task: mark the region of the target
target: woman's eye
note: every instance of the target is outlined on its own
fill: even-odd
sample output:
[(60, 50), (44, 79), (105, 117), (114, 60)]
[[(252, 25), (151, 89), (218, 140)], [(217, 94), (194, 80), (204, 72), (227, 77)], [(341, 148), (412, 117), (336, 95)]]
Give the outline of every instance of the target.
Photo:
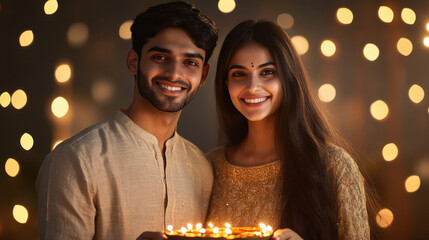
[(235, 73), (234, 71), (231, 75), (231, 77), (243, 77), (247, 75), (243, 72), (237, 71)]
[(266, 69), (262, 71), (261, 74), (261, 75), (265, 75), (263, 76), (267, 75), (271, 75), (275, 74), (275, 70), (273, 69)]

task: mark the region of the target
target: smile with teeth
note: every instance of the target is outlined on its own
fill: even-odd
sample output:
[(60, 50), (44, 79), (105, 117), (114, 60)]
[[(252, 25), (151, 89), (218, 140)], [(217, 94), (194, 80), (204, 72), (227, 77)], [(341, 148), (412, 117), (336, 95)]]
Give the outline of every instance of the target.
[(180, 87), (176, 87), (168, 86), (164, 84), (160, 83), (159, 86), (164, 89), (171, 91), (180, 91), (183, 89)]
[(263, 97), (259, 98), (243, 98), (243, 100), (247, 103), (259, 103), (264, 101), (267, 100), (268, 97)]

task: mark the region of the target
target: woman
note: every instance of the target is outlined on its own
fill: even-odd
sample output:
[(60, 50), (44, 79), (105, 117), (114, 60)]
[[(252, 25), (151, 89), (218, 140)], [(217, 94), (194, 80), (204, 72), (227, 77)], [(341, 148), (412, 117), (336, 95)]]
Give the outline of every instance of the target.
[(353, 159), (338, 144), (334, 132), (319, 110), (313, 96), (301, 61), (292, 45), (291, 40), (282, 29), (272, 22), (249, 20), (238, 25), (229, 33), (224, 42), (219, 55), (216, 76), (216, 98), (221, 124), (229, 143), (224, 147), (219, 147), (206, 154), (214, 164), (215, 178), (210, 209), (208, 215), (208, 221), (218, 225), (228, 222), (234, 226), (256, 226), (261, 222), (272, 225), (274, 229), (284, 229), (274, 233), (283, 239), (369, 239), (369, 230), (365, 196), (364, 181)]

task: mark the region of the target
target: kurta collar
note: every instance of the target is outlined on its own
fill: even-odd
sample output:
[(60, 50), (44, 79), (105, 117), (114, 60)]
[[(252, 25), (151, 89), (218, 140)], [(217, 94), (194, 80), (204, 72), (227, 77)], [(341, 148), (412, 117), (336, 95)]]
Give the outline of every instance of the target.
[[(120, 110), (115, 114), (114, 118), (123, 125), (125, 126), (125, 128), (137, 136), (148, 142), (155, 144), (158, 144), (158, 141), (156, 137), (139, 126), (124, 113), (124, 112)], [(166, 142), (166, 146), (169, 146), (175, 143), (180, 136), (178, 134), (176, 129), (172, 137), (167, 140)]]

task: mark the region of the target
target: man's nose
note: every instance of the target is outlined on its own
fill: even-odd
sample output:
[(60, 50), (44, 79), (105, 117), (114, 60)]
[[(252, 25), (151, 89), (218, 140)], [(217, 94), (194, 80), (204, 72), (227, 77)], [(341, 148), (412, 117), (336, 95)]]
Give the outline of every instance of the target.
[(183, 71), (182, 66), (180, 61), (178, 61), (174, 60), (169, 63), (165, 71), (165, 75), (170, 78), (171, 78), (172, 81), (174, 81), (183, 77)]

